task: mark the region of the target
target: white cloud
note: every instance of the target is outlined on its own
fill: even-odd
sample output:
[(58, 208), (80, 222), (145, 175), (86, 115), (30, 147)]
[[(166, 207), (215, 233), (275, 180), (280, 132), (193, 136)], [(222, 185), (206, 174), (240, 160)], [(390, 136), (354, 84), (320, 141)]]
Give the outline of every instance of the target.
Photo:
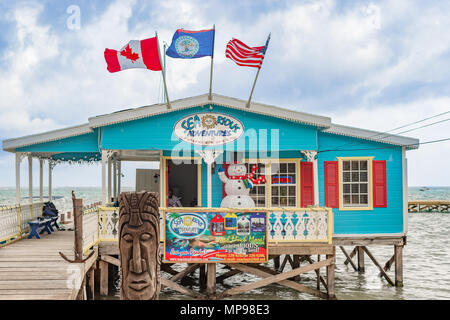
[[(216, 26), (213, 91), (247, 99), (256, 70), (236, 66), (223, 55), (227, 41), (234, 37), (254, 46), (263, 44), (268, 33), (272, 31), (272, 38), (253, 100), (333, 117), (334, 122), (383, 131), (450, 109), (448, 74), (450, 59), (450, 10), (444, 2), (428, 5), (404, 0), (342, 3), (332, 0), (284, 3), (275, 8), (276, 1), (254, 6), (252, 2), (243, 3), (242, 11), (224, 2), (184, 1), (160, 1), (149, 5), (137, 0), (117, 0), (89, 21), (83, 19), (88, 6), (81, 6), (81, 28), (73, 31), (41, 19), (46, 8), (37, 2), (21, 2), (6, 15), (7, 22), (14, 25), (14, 31), (5, 36), (7, 47), (0, 52), (0, 63), (4, 71), (0, 75), (0, 137), (14, 137), (86, 122), (88, 117), (157, 102), (161, 84), (161, 73), (144, 70), (130, 70), (113, 74), (107, 73), (103, 53), (105, 48), (119, 49), (129, 40), (151, 37), (157, 29), (160, 40), (169, 43), (176, 28), (196, 29)], [(167, 76), (170, 99), (174, 99), (208, 92), (210, 59), (208, 57), (189, 61), (167, 57), (168, 71)], [(424, 146), (410, 153), (410, 184), (445, 184), (450, 178), (444, 159), (450, 158), (449, 143)], [(410, 133), (424, 141), (449, 136), (448, 126), (442, 125)], [(441, 155), (430, 160), (429, 151), (437, 152)], [(425, 161), (433, 161), (433, 165), (422, 168)]]

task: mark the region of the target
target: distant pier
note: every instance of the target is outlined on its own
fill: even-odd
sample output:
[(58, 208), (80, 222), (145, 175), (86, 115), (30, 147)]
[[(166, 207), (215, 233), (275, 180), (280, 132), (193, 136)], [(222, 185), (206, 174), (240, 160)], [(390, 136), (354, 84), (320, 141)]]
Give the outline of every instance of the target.
[(450, 213), (450, 201), (442, 200), (410, 200), (412, 201), (408, 201), (408, 211), (411, 212), (435, 212)]

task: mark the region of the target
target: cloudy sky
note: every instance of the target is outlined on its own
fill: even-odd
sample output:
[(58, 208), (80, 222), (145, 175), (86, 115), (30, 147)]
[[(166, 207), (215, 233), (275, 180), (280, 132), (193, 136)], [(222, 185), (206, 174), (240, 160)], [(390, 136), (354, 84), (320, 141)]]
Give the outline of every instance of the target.
[[(161, 73), (138, 69), (112, 74), (107, 72), (103, 54), (105, 48), (120, 49), (128, 40), (152, 37), (157, 30), (160, 40), (170, 43), (174, 31), (179, 28), (199, 30), (216, 25), (216, 37), (213, 92), (247, 100), (255, 73), (255, 69), (238, 67), (224, 57), (226, 42), (235, 36), (251, 46), (262, 45), (270, 31), (272, 38), (254, 95), (254, 100), (300, 111), (328, 116), (336, 123), (381, 131), (385, 131), (450, 110), (450, 1), (379, 1), (270, 1), (237, 1), (233, 4), (228, 1), (151, 1), (125, 0), (109, 1), (75, 0), (17, 1), (1, 0), (0, 6), (0, 140), (26, 135), (87, 122), (88, 117), (128, 108), (156, 103), (161, 100)], [(444, 143), (423, 145), (419, 150), (408, 152), (409, 185), (450, 185), (450, 140)], [(207, 92), (209, 84), (209, 58), (184, 61), (168, 58), (168, 93), (172, 100)], [(100, 184), (100, 166), (56, 166), (53, 184), (59, 186), (87, 186)], [(450, 121), (406, 133), (423, 141), (450, 137)], [(0, 151), (0, 186), (14, 186), (14, 160), (12, 154)], [(136, 166), (130, 165), (125, 168), (125, 185), (134, 185), (133, 173)], [(449, 113), (419, 125), (450, 118)], [(23, 162), (22, 182), (27, 181), (26, 166)]]

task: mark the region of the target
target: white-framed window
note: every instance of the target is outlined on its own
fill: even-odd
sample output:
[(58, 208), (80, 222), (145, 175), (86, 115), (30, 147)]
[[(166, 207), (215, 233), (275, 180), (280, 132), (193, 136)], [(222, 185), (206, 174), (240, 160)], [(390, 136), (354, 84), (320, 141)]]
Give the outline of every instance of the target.
[(272, 207), (296, 207), (298, 202), (297, 191), (298, 176), (297, 174), (298, 170), (296, 161), (288, 162), (283, 162), (276, 163), (271, 163), (271, 188), (270, 201)]
[[(253, 186), (250, 190), (250, 195), (253, 200), (254, 200), (256, 208), (257, 207), (266, 207), (266, 193), (267, 189), (266, 187), (266, 183), (262, 184), (253, 185)], [(254, 179), (258, 179), (261, 175), (266, 175), (266, 164), (264, 163), (248, 162), (245, 164), (247, 168), (247, 172), (251, 174), (251, 169), (255, 164), (258, 168), (259, 169), (255, 172)]]
[(372, 172), (371, 168), (372, 164), (372, 157), (359, 157), (355, 158), (339, 158), (340, 177), (340, 209), (372, 209), (371, 184), (371, 176)]

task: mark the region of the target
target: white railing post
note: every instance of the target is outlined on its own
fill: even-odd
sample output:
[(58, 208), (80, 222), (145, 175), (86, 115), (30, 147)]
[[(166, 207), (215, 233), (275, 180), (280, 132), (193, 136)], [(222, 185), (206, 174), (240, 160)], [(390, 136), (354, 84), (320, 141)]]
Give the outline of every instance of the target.
[(43, 200), (43, 159), (39, 159), (39, 166), (40, 170), (39, 181), (39, 191), (40, 201), (42, 204)]
[(16, 183), (16, 204), (19, 205), (20, 205), (20, 170), (21, 157), (21, 153), (15, 153), (15, 165)]
[(48, 167), (49, 165), (48, 172), (48, 180), (49, 178), (48, 185), (48, 198), (51, 203), (52, 199), (52, 177), (53, 161), (54, 160), (50, 159), (48, 161)]
[(108, 155), (107, 150), (102, 150), (101, 156), (102, 170), (102, 204), (104, 205), (108, 203), (106, 189), (106, 163)]
[(108, 171), (107, 175), (108, 185), (108, 189), (107, 202), (109, 202), (111, 198), (112, 194), (112, 163), (111, 158), (108, 158), (107, 161), (107, 167)]

